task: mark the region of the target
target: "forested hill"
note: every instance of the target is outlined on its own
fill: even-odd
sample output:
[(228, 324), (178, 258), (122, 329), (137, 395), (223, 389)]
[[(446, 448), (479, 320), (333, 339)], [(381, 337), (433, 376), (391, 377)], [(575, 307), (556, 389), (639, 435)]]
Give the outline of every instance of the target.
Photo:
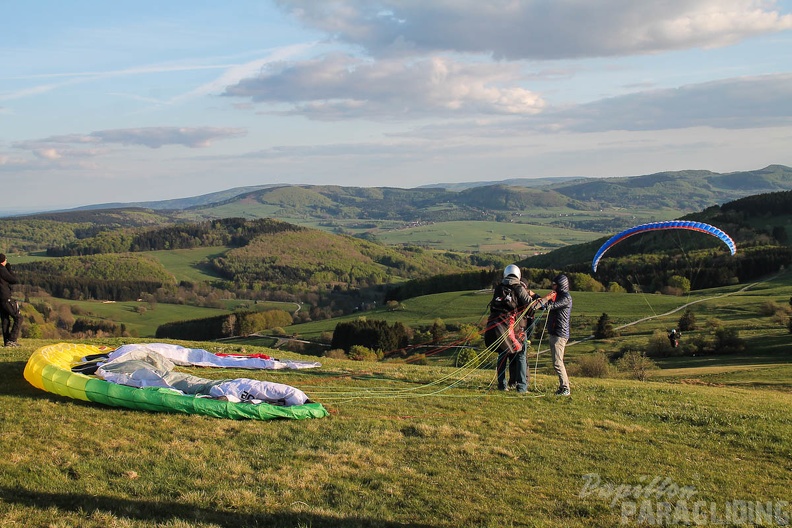
[(556, 191), (575, 200), (586, 202), (599, 201), (605, 204), (621, 203), (624, 207), (659, 206), (674, 207), (690, 212), (750, 195), (792, 189), (792, 168), (780, 165), (772, 165), (760, 170), (722, 174), (705, 171), (692, 171), (666, 172), (629, 178), (588, 179), (580, 182), (567, 184), (555, 187)]
[[(233, 205), (248, 206), (249, 214), (263, 216), (289, 215), (296, 212), (320, 220), (332, 218), (365, 218), (411, 220), (418, 218), (431, 221), (474, 220), (531, 207), (566, 207), (578, 210), (596, 210), (606, 207), (668, 207), (685, 212), (694, 212), (710, 206), (756, 194), (792, 189), (792, 168), (781, 165), (771, 165), (759, 170), (722, 173), (700, 170), (675, 171), (630, 177), (606, 178), (513, 178), (496, 181), (427, 186), (411, 189), (372, 187), (265, 185), (236, 188), (190, 198), (123, 204), (94, 205), (60, 213), (58, 218), (64, 221), (87, 210), (141, 208), (156, 211), (173, 220), (217, 218), (231, 216), (222, 212)], [(28, 215), (27, 218), (44, 218), (44, 215)]]
[[(731, 257), (719, 240), (702, 234), (682, 231), (648, 233), (629, 238), (611, 249), (598, 268), (596, 278), (605, 284), (628, 277), (636, 283), (656, 281), (662, 282), (673, 274), (690, 275), (690, 268), (694, 266), (698, 287), (722, 285), (731, 282), (743, 282), (792, 265), (792, 191), (783, 191), (746, 197), (688, 215), (681, 219), (710, 223), (724, 231), (736, 242), (737, 256)], [(526, 259), (520, 263), (523, 267), (564, 269), (587, 273), (591, 270), (591, 260), (598, 249), (614, 232), (590, 243), (569, 246)]]

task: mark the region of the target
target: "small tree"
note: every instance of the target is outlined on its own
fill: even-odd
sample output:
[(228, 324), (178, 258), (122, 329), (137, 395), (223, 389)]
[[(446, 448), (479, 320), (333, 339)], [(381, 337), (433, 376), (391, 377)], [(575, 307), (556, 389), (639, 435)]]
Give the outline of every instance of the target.
[(626, 289), (616, 282), (610, 282), (607, 288), (608, 292), (617, 293), (626, 293)]
[(596, 326), (594, 330), (594, 337), (598, 339), (605, 339), (614, 337), (619, 334), (614, 330), (607, 313), (603, 313), (600, 317)]
[(674, 351), (667, 334), (661, 330), (655, 330), (649, 340), (646, 351), (646, 355), (650, 357), (657, 358), (667, 357), (672, 355)]
[(346, 352), (342, 349), (332, 349), (324, 352), (324, 357), (335, 359), (348, 359)]
[(391, 301), (387, 301), (386, 305), (387, 311), (391, 312), (396, 311), (403, 311), (405, 308), (403, 304), (402, 305), (399, 301), (393, 300), (389, 300)]
[(695, 316), (691, 310), (688, 308), (680, 318), (678, 323), (678, 327), (681, 332), (691, 331), (696, 329), (696, 320)]
[(443, 319), (437, 318), (429, 330), (431, 334), (434, 342), (439, 342), (446, 334), (447, 329)]
[(743, 352), (746, 348), (746, 344), (744, 340), (739, 337), (739, 331), (733, 327), (722, 327), (715, 330), (715, 352), (719, 354), (726, 354)]
[(462, 324), (460, 327), (459, 333), (461, 341), (471, 346), (475, 347), (482, 343), (483, 337), (480, 329), (476, 325), (470, 324)]
[(690, 293), (691, 285), (690, 280), (686, 278), (679, 275), (672, 275), (668, 280), (668, 286), (672, 288), (680, 290), (684, 294)]
[(579, 369), (579, 375), (584, 377), (603, 378), (608, 376), (612, 369), (606, 353), (600, 349), (591, 354), (582, 355), (576, 359), (576, 365)]
[(479, 361), (479, 357), (477, 351), (473, 348), (469, 348), (468, 347), (460, 349), (456, 357), (456, 365), (454, 365), (458, 367), (465, 366), (477, 366)]
[(624, 371), (630, 373), (633, 378), (641, 381), (645, 381), (649, 371), (658, 369), (654, 361), (641, 352), (630, 350), (622, 358), (617, 361), (617, 366), (620, 371)]
[(374, 351), (364, 346), (360, 345), (353, 345), (350, 349), (348, 354), (348, 358), (353, 360), (360, 361), (378, 361), (378, 354)]

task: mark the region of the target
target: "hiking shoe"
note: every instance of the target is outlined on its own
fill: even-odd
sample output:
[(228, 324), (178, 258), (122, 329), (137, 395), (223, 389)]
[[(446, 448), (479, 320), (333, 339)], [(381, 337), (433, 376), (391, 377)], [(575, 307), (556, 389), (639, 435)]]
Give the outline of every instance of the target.
[(570, 389), (567, 387), (560, 387), (555, 393), (555, 395), (560, 396), (567, 396), (571, 395)]
[(17, 342), (13, 341), (11, 341), (7, 343), (6, 342), (5, 347), (20, 347), (20, 346)]

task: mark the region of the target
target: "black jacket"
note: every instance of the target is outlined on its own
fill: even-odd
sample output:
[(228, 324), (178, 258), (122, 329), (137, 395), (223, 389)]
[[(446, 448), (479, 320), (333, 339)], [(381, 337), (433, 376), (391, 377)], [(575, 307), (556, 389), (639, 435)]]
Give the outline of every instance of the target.
[[(528, 321), (524, 318), (517, 324), (513, 326), (515, 316), (520, 314), (537, 296), (531, 297), (525, 284), (515, 277), (510, 276), (503, 279), (501, 284), (509, 286), (514, 294), (517, 308), (512, 312), (504, 312), (496, 310), (491, 311), (484, 334), (485, 344), (488, 348), (498, 342), (497, 352), (507, 352), (513, 354), (522, 349), (523, 343), (518, 341), (524, 339), (524, 332)], [(513, 339), (508, 337), (513, 335)]]
[(11, 285), (18, 283), (18, 280), (11, 270), (9, 265), (7, 263), (6, 266), (0, 266), (0, 299), (10, 299), (13, 294)]

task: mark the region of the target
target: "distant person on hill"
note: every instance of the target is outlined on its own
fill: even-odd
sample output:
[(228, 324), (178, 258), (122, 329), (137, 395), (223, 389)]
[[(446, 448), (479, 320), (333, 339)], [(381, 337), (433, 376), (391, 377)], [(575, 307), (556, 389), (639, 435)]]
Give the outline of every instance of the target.
[(2, 321), (2, 328), (4, 343), (4, 347), (19, 347), (17, 342), (20, 332), (20, 315), (19, 306), (16, 300), (12, 298), (12, 285), (19, 282), (11, 270), (11, 266), (7, 261), (6, 255), (0, 253), (0, 318)]
[(677, 348), (679, 345), (679, 338), (681, 337), (681, 333), (677, 331), (676, 327), (669, 332), (668, 337), (672, 348)]
[[(528, 289), (521, 280), (521, 271), (517, 265), (511, 264), (504, 269), (504, 277), (494, 290), (493, 298), (490, 302), (490, 315), (487, 322), (484, 337), (486, 347), (491, 347), (498, 352), (496, 367), (498, 390), (507, 391), (511, 385), (519, 393), (527, 392), (528, 383), (525, 351), (526, 343), (526, 329), (533, 318), (525, 316), (516, 321), (534, 299), (539, 299), (538, 295)], [(507, 386), (506, 375), (507, 365), (509, 370), (509, 382)]]
[(543, 308), (548, 310), (547, 328), (549, 345), (552, 353), (553, 367), (559, 378), (559, 387), (555, 394), (563, 396), (570, 396), (570, 385), (564, 362), (565, 347), (570, 335), (570, 325), (572, 305), (572, 298), (569, 292), (569, 278), (563, 274), (559, 274), (553, 279), (551, 287), (553, 291), (543, 298)]

